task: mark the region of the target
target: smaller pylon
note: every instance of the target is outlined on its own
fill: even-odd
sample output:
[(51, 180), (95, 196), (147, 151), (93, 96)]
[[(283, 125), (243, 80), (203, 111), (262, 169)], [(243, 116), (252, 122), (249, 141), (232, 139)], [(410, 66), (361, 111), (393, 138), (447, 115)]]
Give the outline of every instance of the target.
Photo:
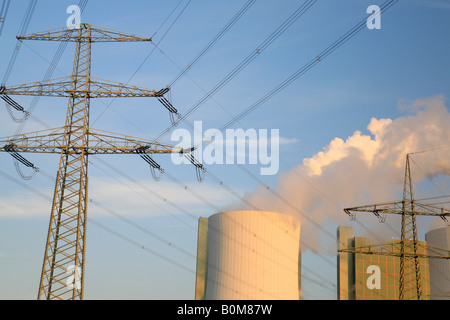
[[(438, 216), (446, 222), (448, 222), (447, 217), (450, 217), (450, 209), (436, 206), (432, 204), (428, 204), (414, 199), (413, 185), (411, 176), (410, 161), (409, 153), (406, 157), (403, 191), (403, 199), (398, 201), (361, 206), (343, 209), (353, 220), (355, 217), (355, 212), (369, 212), (374, 213), (382, 223), (386, 214), (400, 214), (402, 217), (401, 227), (400, 254), (399, 252), (400, 262), (399, 300), (419, 300), (424, 299), (421, 286), (421, 280), (419, 258), (428, 256), (419, 253), (419, 243), (417, 235), (417, 228), (416, 216)], [(368, 254), (367, 248), (356, 248), (351, 252)], [(445, 259), (450, 259), (450, 255), (445, 255), (441, 257)], [(390, 255), (396, 256), (397, 254), (391, 252)], [(370, 252), (370, 254), (380, 254), (375, 252)]]

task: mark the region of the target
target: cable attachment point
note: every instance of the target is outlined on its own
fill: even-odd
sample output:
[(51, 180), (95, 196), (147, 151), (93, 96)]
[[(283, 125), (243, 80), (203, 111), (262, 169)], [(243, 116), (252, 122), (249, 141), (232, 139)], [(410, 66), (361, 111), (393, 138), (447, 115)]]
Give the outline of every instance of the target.
[[(35, 173), (39, 171), (39, 168), (35, 167), (34, 164), (29, 161), (22, 156), (14, 150), (14, 146), (13, 144), (9, 144), (4, 146), (4, 150), (10, 154), (14, 159), (14, 162), (16, 170), (23, 180), (30, 180), (35, 174)], [(30, 175), (25, 175), (21, 172), (18, 161), (19, 162), (28, 167), (32, 168), (34, 172)]]
[[(138, 153), (150, 166), (151, 173), (153, 178), (155, 181), (159, 181), (164, 171), (158, 163), (152, 159), (149, 155), (145, 153), (145, 150), (149, 148), (148, 146), (142, 146), (137, 148), (136, 149), (136, 153)], [(160, 172), (159, 176), (156, 172), (157, 169)]]
[[(10, 97), (3, 92), (6, 90), (5, 86), (0, 86), (0, 98), (1, 98), (5, 101), (5, 105), (10, 116), (14, 121), (18, 123), (27, 120), (30, 114), (28, 111), (27, 111), (20, 105)], [(21, 118), (16, 118), (13, 114), (11, 107), (23, 113), (25, 117)]]
[[(172, 125), (176, 125), (179, 120), (181, 117), (177, 110), (171, 103), (168, 99), (163, 96), (165, 93), (169, 92), (170, 88), (168, 87), (161, 90), (155, 93), (158, 99), (169, 112), (170, 119)], [(177, 119), (174, 119), (176, 115)]]
[(378, 211), (373, 211), (373, 212), (378, 219), (380, 223), (384, 223), (386, 220), (386, 215), (385, 213), (381, 214), (380, 215)]
[(348, 209), (344, 209), (344, 212), (348, 215), (349, 215), (351, 221), (355, 221), (356, 219), (356, 215), (349, 210)]
[(446, 217), (446, 216), (443, 211), (444, 211), (443, 208), (441, 209), (442, 213), (440, 216), (440, 217), (445, 223), (447, 227), (450, 227), (450, 222)]

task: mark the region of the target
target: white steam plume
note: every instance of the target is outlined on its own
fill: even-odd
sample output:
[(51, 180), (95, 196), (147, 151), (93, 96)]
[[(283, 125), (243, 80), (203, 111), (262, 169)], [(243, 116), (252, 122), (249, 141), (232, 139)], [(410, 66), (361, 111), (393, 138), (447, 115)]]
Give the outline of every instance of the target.
[[(315, 251), (320, 249), (311, 243), (319, 244), (319, 230), (313, 224), (323, 225), (328, 221), (337, 224), (344, 224), (349, 218), (341, 209), (348, 207), (397, 200), (401, 197), (406, 157), (408, 153), (428, 150), (411, 156), (420, 169), (411, 165), (414, 183), (442, 174), (450, 175), (450, 114), (445, 105), (445, 96), (439, 95), (430, 98), (420, 99), (407, 104), (403, 101), (398, 106), (403, 110), (409, 112), (409, 115), (395, 119), (371, 119), (367, 127), (368, 135), (356, 130), (348, 139), (335, 138), (319, 152), (284, 174), (280, 174), (275, 194), (262, 187), (245, 196), (249, 202), (256, 205), (259, 209), (276, 211), (300, 217), (298, 211), (302, 212), (302, 234), (310, 238), (306, 246)], [(245, 204), (236, 204), (227, 209), (248, 209)], [(370, 227), (377, 228), (377, 219), (373, 216), (374, 224)]]

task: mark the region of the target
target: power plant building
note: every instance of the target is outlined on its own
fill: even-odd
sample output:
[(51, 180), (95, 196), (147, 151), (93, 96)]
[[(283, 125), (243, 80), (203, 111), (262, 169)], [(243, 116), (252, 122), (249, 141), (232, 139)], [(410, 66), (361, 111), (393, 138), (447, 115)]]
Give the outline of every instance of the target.
[[(450, 259), (437, 259), (429, 258), (430, 280), (430, 287), (431, 289), (430, 300), (450, 300)], [(450, 227), (444, 227), (446, 228), (441, 228), (430, 231), (425, 234), (425, 238), (429, 246), (444, 250), (448, 252), (450, 249)]]
[[(398, 256), (390, 255), (387, 253), (393, 253), (398, 254), (400, 251), (400, 240), (393, 240), (381, 246), (373, 245), (369, 238), (361, 237), (354, 237), (352, 227), (344, 226), (340, 226), (337, 231), (338, 243), (338, 250), (345, 249), (351, 249), (347, 252), (338, 252), (337, 263), (337, 296), (338, 300), (399, 300), (400, 260)], [(428, 258), (419, 258), (420, 274), (420, 282), (423, 298), (428, 300), (430, 296), (430, 276), (428, 262)], [(406, 296), (416, 299), (417, 295), (415, 289), (406, 287), (407, 292)], [(425, 242), (419, 240), (419, 254), (427, 254)], [(406, 282), (412, 282), (409, 280), (415, 280), (415, 271), (414, 274), (405, 275)], [(370, 254), (360, 252), (371, 252)]]
[(196, 285), (195, 300), (300, 300), (301, 292), (300, 275), (301, 271), (300, 240), (300, 221), (291, 216), (275, 212), (263, 211), (229, 211), (217, 213), (207, 218), (199, 218)]

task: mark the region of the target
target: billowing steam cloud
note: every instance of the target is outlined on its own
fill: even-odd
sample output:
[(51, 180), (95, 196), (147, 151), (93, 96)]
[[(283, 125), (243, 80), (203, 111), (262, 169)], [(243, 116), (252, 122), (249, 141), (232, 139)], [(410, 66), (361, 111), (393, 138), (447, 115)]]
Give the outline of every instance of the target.
[[(400, 102), (399, 107), (410, 115), (394, 119), (371, 119), (367, 127), (368, 134), (357, 131), (345, 140), (338, 138), (333, 139), (323, 150), (285, 173), (281, 174), (274, 194), (263, 187), (246, 196), (250, 203), (255, 204), (262, 210), (271, 210), (294, 215), (302, 219), (302, 234), (310, 239), (305, 245), (314, 250), (321, 250), (314, 244), (319, 244), (319, 233), (326, 222), (341, 224), (349, 219), (342, 209), (348, 207), (397, 200), (401, 197), (405, 166), (406, 154), (421, 151), (427, 151), (411, 155), (415, 165), (411, 166), (414, 183), (442, 174), (450, 175), (450, 114), (445, 105), (445, 96), (440, 95), (430, 98), (417, 100), (411, 103)], [(246, 204), (239, 204), (232, 208), (245, 208)], [(374, 225), (378, 224), (374, 216)]]

